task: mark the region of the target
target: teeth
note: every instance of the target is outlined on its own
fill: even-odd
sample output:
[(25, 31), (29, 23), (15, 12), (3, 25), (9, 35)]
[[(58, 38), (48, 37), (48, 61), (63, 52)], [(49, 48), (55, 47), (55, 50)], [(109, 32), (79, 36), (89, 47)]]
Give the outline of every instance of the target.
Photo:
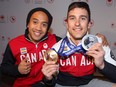
[(39, 32), (35, 32), (35, 36), (36, 34), (37, 36), (41, 34)]
[(80, 28), (74, 28), (80, 30), (82, 29)]
[(77, 28), (74, 30), (81, 30), (83, 29)]

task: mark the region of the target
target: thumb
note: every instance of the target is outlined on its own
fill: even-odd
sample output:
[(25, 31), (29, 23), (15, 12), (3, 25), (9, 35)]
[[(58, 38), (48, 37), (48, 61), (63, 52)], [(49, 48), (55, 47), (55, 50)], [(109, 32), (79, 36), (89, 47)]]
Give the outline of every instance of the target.
[(28, 58), (26, 57), (21, 61), (26, 62), (28, 62)]

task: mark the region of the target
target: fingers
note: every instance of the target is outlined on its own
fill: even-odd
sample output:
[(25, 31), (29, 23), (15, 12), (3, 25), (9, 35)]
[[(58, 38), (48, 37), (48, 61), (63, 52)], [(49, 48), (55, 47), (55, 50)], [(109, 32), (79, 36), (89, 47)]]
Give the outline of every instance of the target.
[(52, 79), (54, 74), (59, 70), (59, 65), (55, 63), (52, 61), (51, 62), (47, 62), (43, 65), (42, 70), (43, 73), (47, 79), (51, 80)]
[(26, 68), (28, 69), (24, 69), (21, 73), (22, 74), (28, 74), (30, 72), (31, 68)]
[(102, 50), (103, 48), (102, 49), (102, 44), (100, 43), (96, 43), (90, 47), (89, 50)]
[(31, 64), (28, 60), (28, 58), (26, 58), (22, 60), (18, 66), (18, 69), (21, 74), (28, 74), (31, 70)]
[(30, 69), (31, 65), (31, 64), (28, 60), (28, 58), (26, 58), (23, 60), (21, 61), (24, 62), (25, 66), (27, 66), (27, 69), (29, 67)]
[(48, 77), (54, 73), (58, 70), (58, 65), (54, 64), (53, 66), (52, 64), (50, 65), (51, 64), (47, 65), (49, 64), (45, 65), (47, 64), (43, 65), (43, 69), (42, 69), (46, 76), (48, 76)]
[(96, 66), (96, 67), (100, 68), (100, 69), (104, 67), (104, 58), (105, 52), (102, 47), (102, 44), (98, 43), (97, 43), (91, 47), (86, 54), (93, 57), (94, 62)]
[(109, 44), (105, 36), (101, 34), (97, 33), (96, 36), (100, 37), (102, 40), (102, 45), (105, 46), (109, 46)]
[(98, 43), (95, 44), (91, 47), (89, 49), (87, 53), (86, 54), (90, 56), (95, 57), (95, 58), (99, 56), (99, 57), (102, 56), (100, 57), (104, 56), (104, 51), (102, 47), (102, 44)]

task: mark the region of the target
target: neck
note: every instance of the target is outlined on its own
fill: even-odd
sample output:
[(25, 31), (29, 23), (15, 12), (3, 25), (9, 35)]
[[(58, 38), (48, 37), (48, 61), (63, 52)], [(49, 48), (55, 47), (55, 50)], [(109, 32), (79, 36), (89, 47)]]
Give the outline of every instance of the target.
[(69, 38), (72, 42), (73, 44), (78, 45), (81, 41), (81, 39), (79, 39)]

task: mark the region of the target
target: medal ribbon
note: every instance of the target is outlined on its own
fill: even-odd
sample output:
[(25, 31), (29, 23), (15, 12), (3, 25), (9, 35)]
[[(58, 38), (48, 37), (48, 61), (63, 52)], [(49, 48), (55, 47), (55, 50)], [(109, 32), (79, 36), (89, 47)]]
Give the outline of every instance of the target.
[[(82, 45), (77, 46), (70, 43), (67, 37), (66, 36), (63, 40), (59, 49), (58, 52), (60, 56), (68, 56), (76, 52), (78, 52), (84, 54), (86, 53), (86, 49), (85, 51), (83, 47), (82, 46)], [(70, 49), (69, 51), (63, 53), (65, 45), (65, 42)]]

